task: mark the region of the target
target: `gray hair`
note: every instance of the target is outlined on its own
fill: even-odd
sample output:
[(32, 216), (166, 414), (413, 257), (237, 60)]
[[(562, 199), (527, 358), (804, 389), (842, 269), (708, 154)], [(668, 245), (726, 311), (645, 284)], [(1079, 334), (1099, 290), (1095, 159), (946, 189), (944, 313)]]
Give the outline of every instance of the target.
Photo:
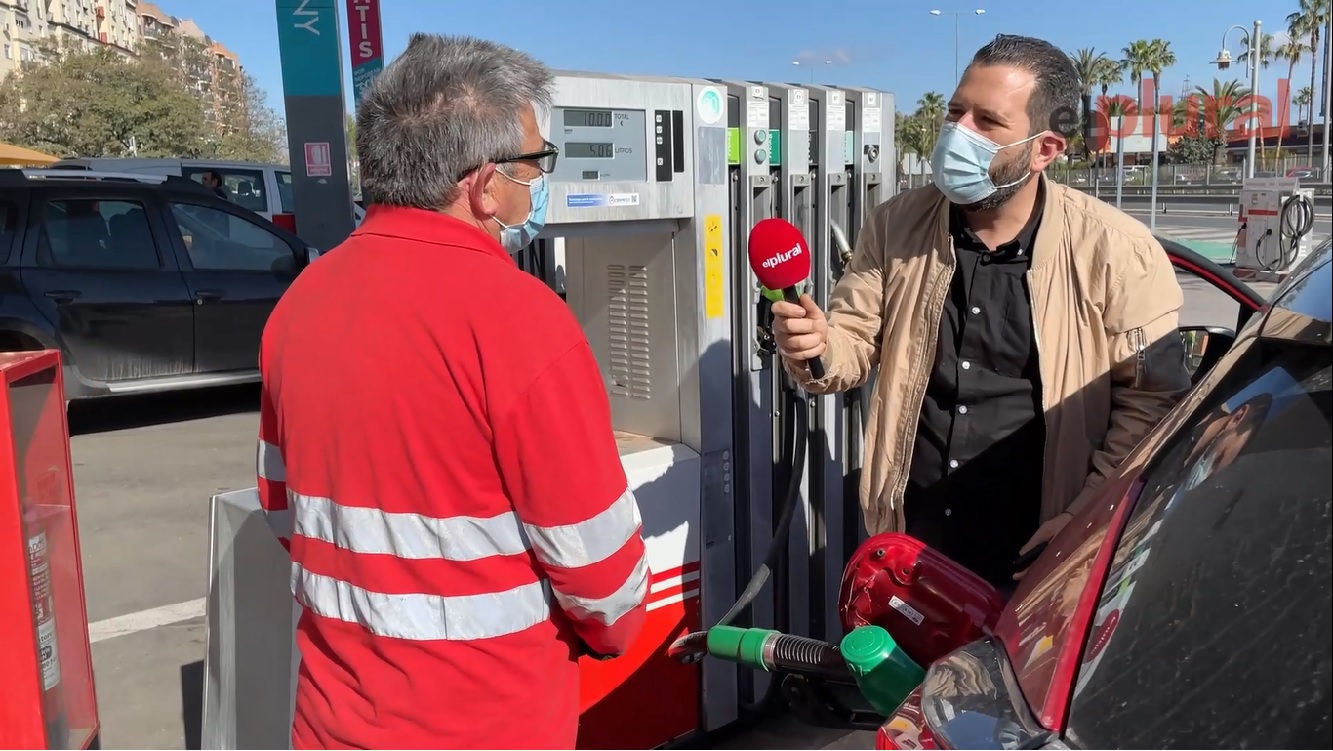
[(524, 136), (520, 118), (525, 106), (550, 107), (552, 75), (545, 66), (527, 54), (503, 45), (470, 37), (415, 33), (403, 53), (382, 71), (365, 95), (357, 111), (356, 143), (362, 186), (370, 203), (437, 210), (451, 201), (460, 179), (468, 172), (493, 161), (520, 154)]

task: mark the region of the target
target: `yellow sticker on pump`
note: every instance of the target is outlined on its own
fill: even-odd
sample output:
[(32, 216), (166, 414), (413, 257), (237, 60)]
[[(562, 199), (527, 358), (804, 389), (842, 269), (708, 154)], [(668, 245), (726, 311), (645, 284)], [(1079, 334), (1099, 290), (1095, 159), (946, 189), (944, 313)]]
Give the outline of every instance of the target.
[(726, 308), (724, 251), (723, 234), (723, 220), (721, 214), (709, 214), (704, 217), (703, 269), (704, 273), (704, 310), (706, 320), (724, 317)]

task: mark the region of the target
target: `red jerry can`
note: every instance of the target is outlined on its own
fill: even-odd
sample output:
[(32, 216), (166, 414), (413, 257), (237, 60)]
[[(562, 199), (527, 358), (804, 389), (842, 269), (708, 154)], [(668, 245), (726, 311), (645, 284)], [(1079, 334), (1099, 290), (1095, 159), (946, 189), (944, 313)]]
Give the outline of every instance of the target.
[(985, 580), (914, 538), (902, 533), (883, 533), (870, 538), (858, 547), (845, 568), (839, 595), (839, 613), (844, 631), (867, 625), (877, 625), (887, 630), (902, 649), (919, 664), (926, 667), (959, 647), (981, 638), (992, 629), (1006, 603), (1004, 598)]

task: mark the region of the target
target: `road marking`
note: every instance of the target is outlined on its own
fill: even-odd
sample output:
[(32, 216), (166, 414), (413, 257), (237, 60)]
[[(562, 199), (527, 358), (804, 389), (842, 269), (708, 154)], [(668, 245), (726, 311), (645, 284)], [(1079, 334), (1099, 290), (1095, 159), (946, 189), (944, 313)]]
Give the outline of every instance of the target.
[(162, 606), (102, 620), (89, 625), (90, 642), (95, 643), (184, 621), (203, 616), (206, 612), (206, 597), (194, 600)]

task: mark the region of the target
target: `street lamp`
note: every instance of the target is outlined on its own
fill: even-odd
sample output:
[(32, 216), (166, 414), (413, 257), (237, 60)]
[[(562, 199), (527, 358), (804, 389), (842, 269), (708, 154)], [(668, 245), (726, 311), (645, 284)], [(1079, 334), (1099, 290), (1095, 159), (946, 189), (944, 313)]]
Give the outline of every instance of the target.
[[(810, 83), (815, 84), (815, 64), (811, 61), (807, 61), (806, 63), (810, 72)], [(803, 64), (803, 61), (795, 60), (790, 63), (795, 66), (799, 66)], [(826, 60), (822, 62), (825, 65), (832, 65), (834, 61)]]
[(1233, 25), (1224, 32), (1221, 48), (1214, 63), (1221, 70), (1226, 70), (1233, 61), (1226, 43), (1227, 37), (1233, 29), (1241, 31), (1248, 51), (1246, 56), (1250, 74), (1251, 121), (1248, 143), (1246, 172), (1249, 179), (1254, 177), (1255, 169), (1259, 115), (1259, 69), (1262, 61), (1260, 59), (1262, 39), (1261, 21), (1255, 20), (1251, 31), (1239, 25)]
[(955, 86), (959, 79), (959, 19), (961, 15), (974, 15), (981, 16), (987, 12), (983, 9), (976, 9), (970, 13), (963, 11), (945, 11), (934, 9), (929, 11), (932, 16), (940, 17), (943, 16), (953, 16), (955, 23)]

